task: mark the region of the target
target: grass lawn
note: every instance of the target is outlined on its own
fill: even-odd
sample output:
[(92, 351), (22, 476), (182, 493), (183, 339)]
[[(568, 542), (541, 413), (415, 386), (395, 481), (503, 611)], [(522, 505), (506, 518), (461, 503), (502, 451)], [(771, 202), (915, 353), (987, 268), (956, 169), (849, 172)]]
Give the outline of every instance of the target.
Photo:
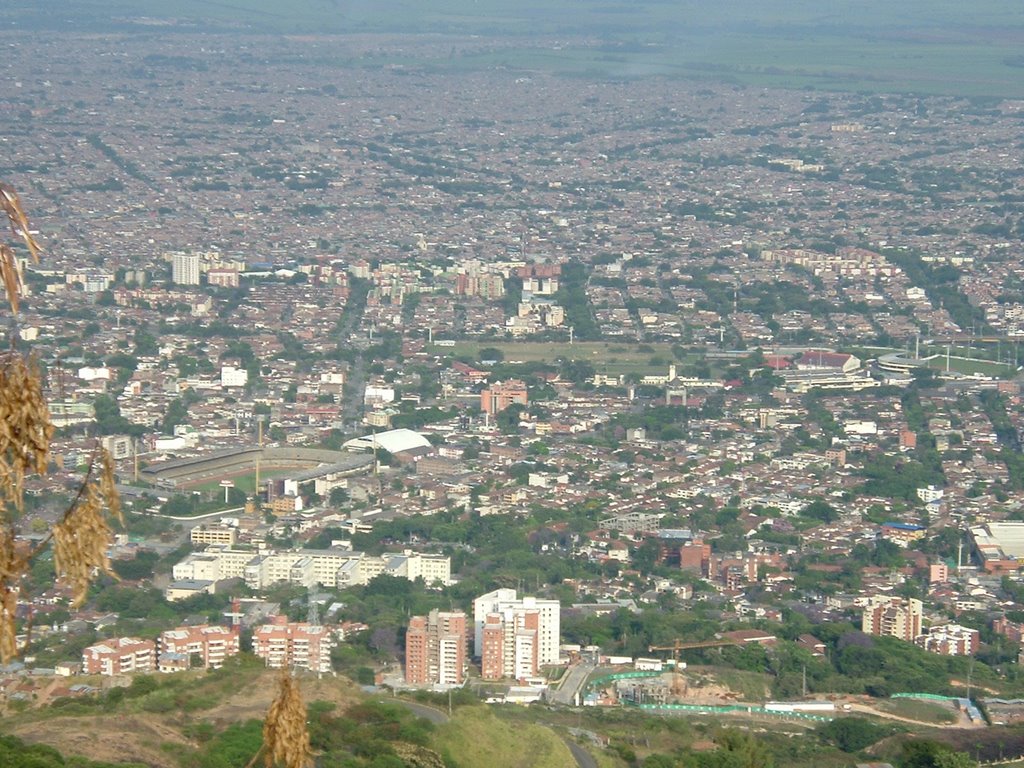
[(523, 765), (535, 768), (562, 768), (576, 764), (573, 757), (561, 739), (550, 728), (526, 723), (517, 723), (515, 727), (499, 719), (489, 708), (473, 706), (458, 709), (449, 723), (438, 727), (432, 747), (443, 754), (450, 754), (459, 765), (495, 768), (518, 768)]
[(924, 723), (946, 724), (956, 722), (957, 717), (951, 706), (931, 701), (901, 698), (882, 700), (877, 703), (875, 707), (879, 710)]
[[(979, 359), (970, 359), (963, 357), (955, 357), (951, 355), (949, 359), (949, 370), (966, 375), (975, 374), (1000, 378), (1011, 378), (1015, 369), (1010, 365)], [(928, 362), (928, 367), (934, 370), (942, 372), (946, 371), (946, 356), (942, 354)]]
[[(255, 472), (244, 474), (227, 478), (233, 483), (234, 487), (251, 496), (255, 491), (256, 479)], [(220, 485), (220, 480), (213, 480), (192, 486), (186, 486), (191, 490), (205, 492), (214, 492), (220, 494), (220, 498), (223, 498), (223, 489)], [(278, 470), (280, 471), (261, 471), (260, 476), (261, 483), (268, 480), (282, 478), (294, 473), (294, 471)]]
[(554, 364), (561, 359), (590, 362), (598, 372), (615, 374), (622, 373), (666, 373), (669, 364), (674, 363), (681, 366), (687, 362), (696, 362), (699, 358), (698, 354), (688, 355), (682, 362), (676, 358), (672, 350), (673, 344), (665, 342), (655, 342), (639, 344), (624, 344), (620, 342), (537, 342), (466, 342), (456, 342), (454, 347), (434, 347), (439, 352), (449, 351), (453, 356), (464, 356), (480, 361), (480, 350), (493, 349), (500, 350), (506, 363), (540, 362)]

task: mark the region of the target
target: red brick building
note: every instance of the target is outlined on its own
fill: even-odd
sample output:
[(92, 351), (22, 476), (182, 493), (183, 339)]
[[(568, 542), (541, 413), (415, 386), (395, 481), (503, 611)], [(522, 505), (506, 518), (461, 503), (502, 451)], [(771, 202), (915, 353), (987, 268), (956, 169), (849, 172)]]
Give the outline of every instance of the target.
[(434, 609), (428, 616), (415, 616), (410, 619), (406, 634), (405, 680), (411, 684), (428, 684), (457, 685), (464, 682), (465, 676), (468, 639), (466, 615), (462, 612), (442, 612)]
[(296, 667), (318, 672), (331, 672), (330, 650), (335, 646), (334, 634), (329, 628), (311, 625), (307, 623), (289, 622), (286, 616), (278, 616), (273, 623), (258, 627), (253, 633), (253, 653), (263, 660), (269, 668)]
[(155, 670), (155, 643), (150, 640), (143, 640), (136, 638), (113, 638), (85, 648), (82, 653), (82, 674), (111, 676), (139, 672), (147, 673)]
[(515, 679), (520, 680), (536, 676), (540, 668), (540, 611), (527, 609), (521, 610), (510, 609), (499, 613), (488, 614), (484, 621), (482, 641), (481, 668), (481, 677), (485, 680)]
[(519, 380), (510, 380), (506, 382), (497, 382), (482, 391), (480, 397), (480, 408), (485, 413), (493, 416), (514, 404), (526, 405), (528, 401), (528, 396), (526, 384)]
[(237, 655), (239, 651), (239, 638), (237, 632), (227, 627), (202, 625), (191, 627), (181, 627), (161, 633), (158, 639), (158, 649), (160, 658), (166, 654), (182, 654), (189, 657), (190, 663), (194, 660), (203, 668), (220, 668), (226, 658)]

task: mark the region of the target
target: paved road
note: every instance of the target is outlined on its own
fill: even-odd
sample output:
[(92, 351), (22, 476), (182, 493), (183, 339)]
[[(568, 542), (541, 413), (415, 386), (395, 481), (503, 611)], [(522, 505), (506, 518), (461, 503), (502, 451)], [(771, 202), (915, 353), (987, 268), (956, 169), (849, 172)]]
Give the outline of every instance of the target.
[(149, 516), (167, 519), (182, 522), (199, 522), (213, 518), (230, 517), (245, 512), (244, 507), (237, 507), (217, 511), (200, 515), (186, 516), (173, 516), (160, 513), (154, 513)]
[(436, 725), (446, 724), (450, 718), (446, 712), (440, 709), (430, 706), (400, 698), (389, 698), (388, 702), (397, 704), (405, 708), (418, 717), (421, 717)]
[(554, 703), (566, 706), (572, 706), (580, 703), (575, 699), (578, 693), (582, 694), (582, 689), (587, 679), (596, 667), (591, 664), (581, 662), (570, 667), (557, 691), (552, 694), (551, 699)]
[(586, 750), (574, 741), (568, 738), (563, 737), (564, 742), (572, 754), (579, 768), (598, 768), (598, 764), (595, 758)]

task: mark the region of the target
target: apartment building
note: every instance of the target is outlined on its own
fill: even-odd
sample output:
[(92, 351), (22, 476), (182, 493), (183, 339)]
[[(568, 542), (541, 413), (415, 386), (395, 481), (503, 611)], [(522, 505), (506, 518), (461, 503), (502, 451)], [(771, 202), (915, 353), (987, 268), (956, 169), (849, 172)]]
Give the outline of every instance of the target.
[[(180, 627), (160, 633), (157, 644), (159, 665), (162, 672), (164, 666), (161, 661), (166, 654), (186, 656), (188, 662), (185, 667), (193, 667), (193, 661), (204, 668), (221, 668), (225, 659), (239, 653), (239, 635), (229, 627), (202, 625), (189, 627)], [(180, 665), (174, 664), (167, 668), (175, 668)]]
[(497, 382), (481, 391), (480, 398), (480, 407), (483, 412), (492, 416), (514, 404), (528, 405), (528, 394), (526, 384), (519, 380), (510, 380), (506, 382)]
[(192, 544), (211, 544), (232, 547), (237, 543), (238, 533), (238, 529), (232, 526), (220, 525), (200, 525), (190, 529), (190, 540)]
[(508, 614), (514, 618), (510, 620), (515, 625), (514, 617), (519, 614), (537, 612), (537, 648), (538, 664), (553, 664), (558, 662), (560, 635), (560, 601), (533, 597), (518, 598), (515, 589), (498, 589), (474, 599), (474, 655), (483, 658), (484, 629), (490, 615), (498, 615), (502, 617), (502, 622), (507, 623), (505, 618)]
[(484, 619), (482, 631), (481, 676), (483, 680), (494, 680), (509, 679), (522, 680), (536, 676), (540, 670), (540, 638), (541, 612), (535, 609), (524, 609), (506, 608), (502, 611), (488, 614)]
[(923, 603), (919, 600), (888, 596), (877, 595), (870, 597), (862, 615), (862, 631), (868, 634), (879, 636), (892, 636), (912, 643), (922, 632)]
[(465, 679), (468, 640), (467, 617), (463, 612), (444, 612), (435, 610), (426, 616), (415, 616), (410, 619), (406, 635), (405, 679), (408, 684), (461, 685)]
[(273, 668), (300, 668), (320, 673), (331, 672), (330, 652), (336, 643), (334, 632), (328, 627), (314, 626), (307, 623), (289, 622), (286, 616), (279, 616), (271, 623), (256, 628), (253, 634), (253, 651), (255, 655), (264, 660), (267, 666)]
[(948, 624), (940, 626), (931, 627), (926, 634), (921, 635), (915, 639), (916, 644), (930, 652), (942, 655), (961, 656), (972, 655), (978, 650), (980, 643), (980, 634), (978, 630), (955, 624)]
[(140, 672), (144, 673), (153, 672), (155, 665), (155, 645), (154, 641), (128, 637), (109, 639), (85, 648), (82, 653), (82, 674), (94, 674), (110, 676)]

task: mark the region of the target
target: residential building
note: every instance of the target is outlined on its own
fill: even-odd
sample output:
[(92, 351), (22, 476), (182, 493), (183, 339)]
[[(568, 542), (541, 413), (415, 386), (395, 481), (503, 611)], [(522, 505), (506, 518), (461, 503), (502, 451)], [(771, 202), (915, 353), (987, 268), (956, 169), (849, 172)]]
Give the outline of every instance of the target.
[(245, 387), (248, 381), (248, 370), (229, 365), (224, 365), (221, 369), (221, 386), (226, 388), (235, 387)]
[(519, 380), (510, 380), (506, 382), (497, 382), (481, 391), (480, 398), (480, 407), (483, 412), (492, 416), (504, 410), (515, 403), (525, 405), (529, 402), (526, 384)]
[(179, 285), (200, 285), (200, 255), (195, 253), (175, 253), (172, 257), (172, 282)]
[(190, 540), (192, 544), (216, 544), (230, 547), (237, 543), (238, 529), (232, 526), (220, 525), (200, 525), (190, 529)]
[(1005, 637), (1011, 641), (1019, 643), (1024, 642), (1024, 624), (1011, 621), (1004, 616), (993, 620), (992, 628), (994, 633)]
[(919, 636), (915, 639), (915, 643), (929, 652), (945, 655), (972, 655), (978, 650), (980, 643), (980, 634), (978, 630), (955, 624), (930, 627), (927, 633)]
[(82, 674), (95, 674), (109, 676), (139, 672), (147, 673), (153, 671), (155, 666), (155, 643), (151, 640), (144, 640), (130, 637), (126, 638), (112, 638), (85, 648), (82, 653)]
[(428, 616), (415, 616), (410, 619), (406, 635), (405, 679), (408, 684), (461, 685), (465, 679), (468, 640), (467, 617), (463, 612), (442, 612), (434, 609)]
[(300, 668), (320, 673), (331, 672), (330, 650), (335, 646), (334, 632), (330, 628), (295, 622), (288, 622), (286, 615), (274, 618), (274, 623), (263, 625), (255, 629), (253, 636), (253, 651), (255, 655), (264, 660), (267, 666), (273, 668)]
[(540, 638), (541, 614), (539, 610), (506, 607), (499, 612), (486, 614), (482, 629), (481, 675), (484, 680), (514, 679), (522, 680), (536, 676), (540, 670)]
[[(474, 599), (474, 654), (482, 659), (484, 642), (484, 628), (489, 616), (496, 614), (502, 616), (502, 621), (507, 623), (509, 612), (513, 618), (518, 614), (537, 613), (537, 648), (538, 664), (552, 664), (557, 663), (559, 656), (560, 622), (560, 604), (558, 600), (524, 597), (519, 600), (515, 589), (498, 589)], [(516, 620), (513, 626), (527, 627), (521, 622)]]
[(869, 598), (862, 617), (862, 631), (868, 634), (879, 636), (892, 636), (912, 643), (921, 633), (923, 606), (922, 602), (916, 599), (877, 595)]
[(159, 636), (157, 646), (161, 668), (165, 654), (183, 655), (188, 659), (187, 667), (198, 666), (217, 669), (223, 665), (225, 658), (239, 654), (239, 637), (237, 632), (228, 627), (220, 626), (198, 625), (200, 626), (182, 627), (165, 631)]

